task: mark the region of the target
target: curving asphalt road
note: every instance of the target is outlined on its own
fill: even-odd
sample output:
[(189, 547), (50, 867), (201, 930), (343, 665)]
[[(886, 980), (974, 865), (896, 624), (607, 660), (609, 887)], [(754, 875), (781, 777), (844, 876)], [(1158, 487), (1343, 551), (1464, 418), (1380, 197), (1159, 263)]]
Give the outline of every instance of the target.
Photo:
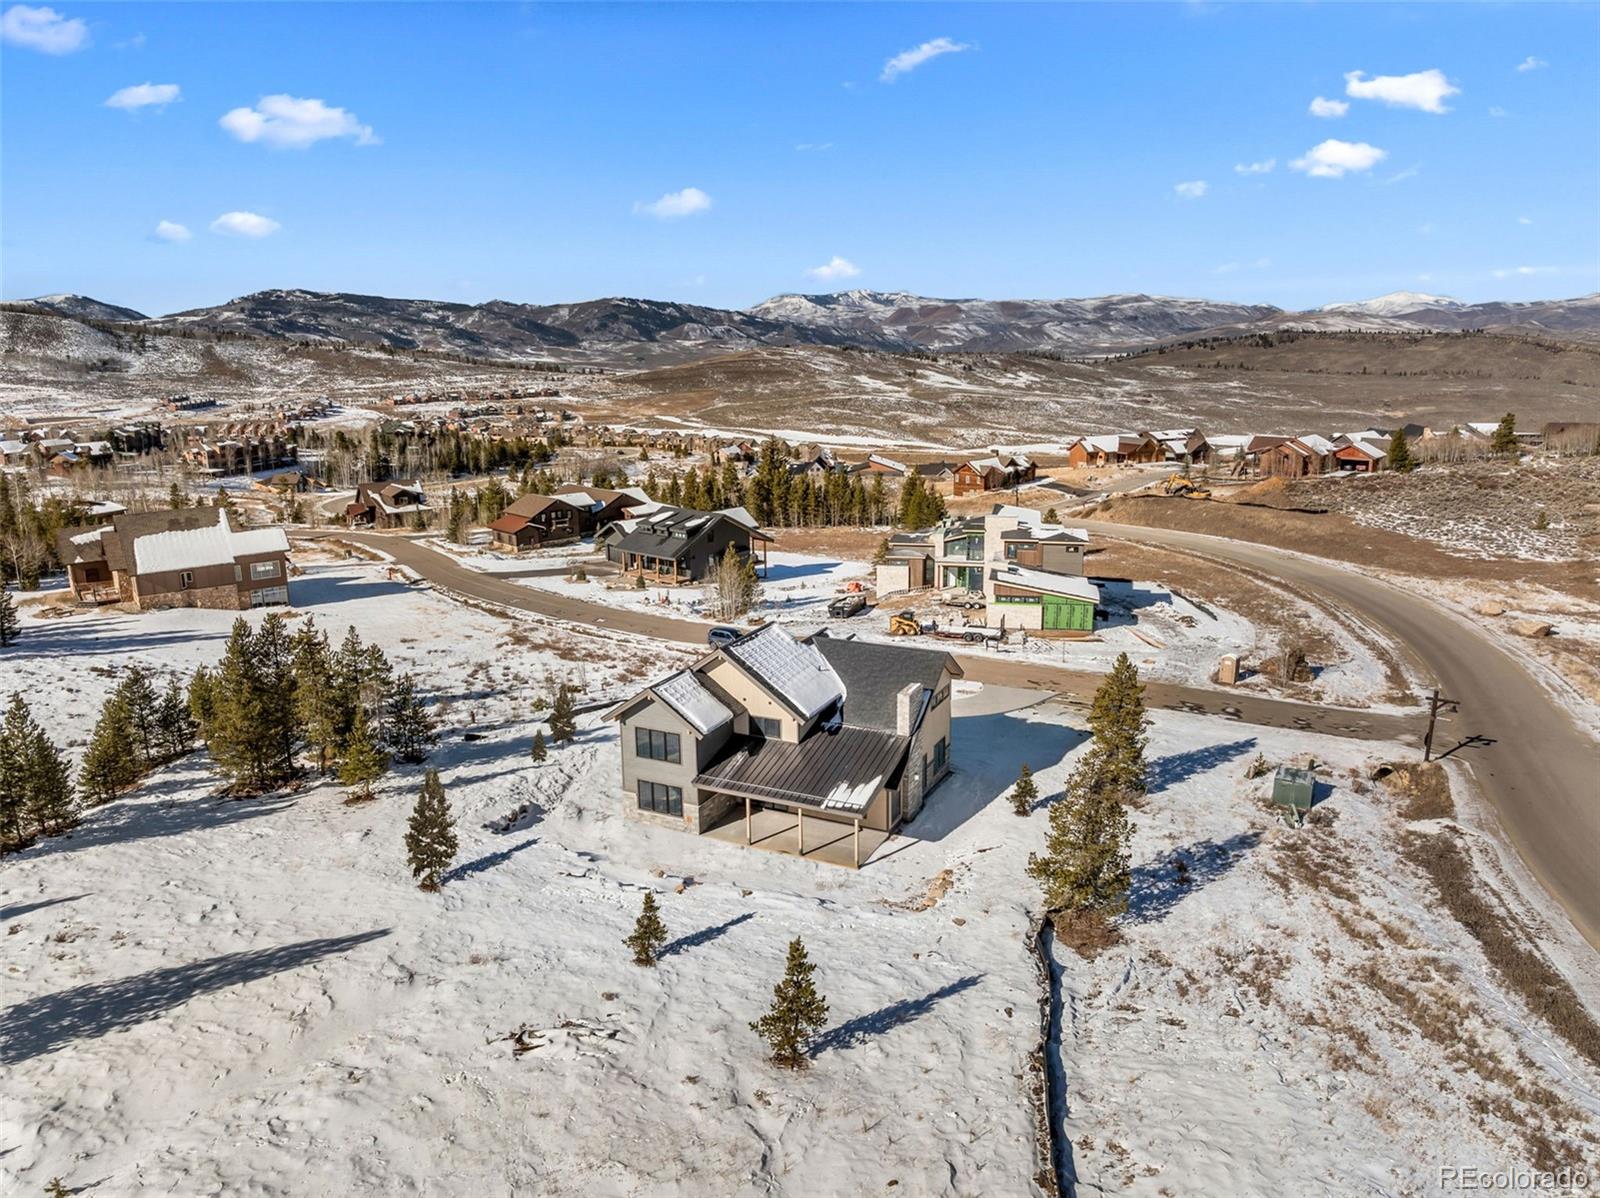
[[(1101, 535), (1177, 548), (1243, 566), (1327, 596), (1392, 634), (1448, 697), (1461, 700), (1461, 711), (1439, 729), (1435, 747), (1467, 761), (1511, 844), (1591, 945), (1600, 946), (1600, 747), (1514, 656), (1468, 622), (1413, 594), (1350, 569), (1265, 546), (1184, 532), (1099, 522), (1076, 522)], [(339, 532), (330, 535), (381, 550), (437, 586), (463, 595), (559, 619), (685, 643), (704, 644), (706, 624), (673, 616), (606, 607), (516, 584), (469, 568), (404, 536)], [(1332, 708), (1158, 682), (1146, 683), (1146, 701), (1154, 707), (1215, 715), (1248, 724), (1297, 729), (1354, 738), (1419, 743), (1424, 719)], [(1038, 663), (963, 654), (960, 659), (967, 677), (976, 681), (1054, 691), (1073, 703), (1087, 704), (1102, 676)]]
[(1420, 596), (1345, 567), (1264, 546), (1198, 534), (1102, 522), (1078, 522), (1096, 534), (1197, 552), (1225, 563), (1239, 564), (1327, 596), (1395, 636), (1447, 697), (1461, 701), (1460, 710), (1436, 732), (1435, 747), (1467, 762), (1481, 791), (1497, 815), (1505, 835), (1540, 882), (1554, 896), (1589, 943), (1600, 949), (1600, 746), (1515, 655), (1469, 622)]

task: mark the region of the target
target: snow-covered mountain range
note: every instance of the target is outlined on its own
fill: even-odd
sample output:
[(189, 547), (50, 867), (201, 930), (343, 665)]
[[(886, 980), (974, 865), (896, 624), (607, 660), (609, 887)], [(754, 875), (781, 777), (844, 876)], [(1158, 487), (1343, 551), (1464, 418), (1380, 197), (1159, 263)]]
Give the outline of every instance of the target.
[(815, 345), (893, 351), (966, 352), (1056, 351), (1070, 354), (1111, 352), (1196, 336), (1297, 328), (1386, 331), (1512, 328), (1558, 336), (1600, 336), (1600, 293), (1558, 301), (1470, 303), (1408, 291), (1298, 313), (1264, 305), (1133, 294), (1050, 300), (947, 299), (869, 290), (779, 295), (743, 310), (634, 298), (606, 298), (569, 304), (535, 305), (495, 300), (478, 305), (289, 289), (256, 292), (218, 305), (155, 317), (79, 295), (52, 295), (25, 302), (40, 310), (77, 319), (203, 329), (309, 342), (358, 343), (459, 353), (473, 358), (511, 360), (541, 357), (636, 362), (662, 357), (683, 358), (762, 345)]

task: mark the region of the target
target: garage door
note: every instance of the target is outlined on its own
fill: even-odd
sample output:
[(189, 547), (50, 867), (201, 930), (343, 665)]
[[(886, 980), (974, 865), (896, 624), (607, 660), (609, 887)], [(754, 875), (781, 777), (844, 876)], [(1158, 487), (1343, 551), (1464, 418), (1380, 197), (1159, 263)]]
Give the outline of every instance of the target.
[(273, 605), (288, 604), (289, 600), (287, 586), (259, 588), (251, 592), (251, 607)]

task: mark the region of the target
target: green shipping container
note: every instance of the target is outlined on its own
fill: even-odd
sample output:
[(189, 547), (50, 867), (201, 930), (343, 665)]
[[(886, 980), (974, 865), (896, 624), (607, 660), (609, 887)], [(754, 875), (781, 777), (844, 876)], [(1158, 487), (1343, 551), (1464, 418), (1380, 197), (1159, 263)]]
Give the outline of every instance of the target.
[(1043, 599), (1042, 628), (1048, 630), (1093, 631), (1094, 606), (1091, 602), (1058, 596), (1045, 595)]

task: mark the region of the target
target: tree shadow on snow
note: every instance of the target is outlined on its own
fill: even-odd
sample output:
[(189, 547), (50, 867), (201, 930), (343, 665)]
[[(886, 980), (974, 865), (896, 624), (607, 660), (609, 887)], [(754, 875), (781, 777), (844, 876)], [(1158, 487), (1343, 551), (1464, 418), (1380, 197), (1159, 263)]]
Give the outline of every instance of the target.
[(390, 934), (387, 928), (350, 935), (317, 939), (230, 954), (105, 982), (88, 984), (16, 1003), (0, 1015), (0, 1064), (15, 1065), (55, 1051), (75, 1041), (93, 1039), (154, 1019), (198, 996), (258, 980), (344, 952)]
[(746, 912), (721, 924), (707, 927), (693, 933), (681, 937), (665, 945), (657, 954), (658, 959), (709, 943), (719, 938), (735, 927), (754, 918), (754, 912)]
[(1254, 736), (1239, 740), (1205, 746), (1158, 758), (1149, 763), (1147, 774), (1147, 794), (1157, 794), (1191, 777), (1207, 772), (1243, 755), (1256, 748), (1258, 743)]
[(35, 911), (56, 905), (72, 902), (82, 898), (87, 897), (87, 893), (12, 905), (0, 908), (0, 922), (17, 918)]
[(840, 567), (841, 561), (826, 561), (786, 564), (773, 563), (765, 568), (762, 580), (764, 584), (773, 584), (821, 574), (826, 574)]
[(811, 1050), (813, 1058), (827, 1051), (848, 1049), (914, 1021), (926, 1014), (942, 1000), (970, 989), (977, 985), (985, 975), (972, 973), (918, 998), (901, 1000), (864, 1015), (858, 1016), (824, 1032), (815, 1042)]
[(222, 641), (227, 634), (196, 629), (172, 630), (151, 629), (147, 624), (140, 632), (138, 619), (131, 616), (107, 616), (101, 615), (44, 626), (28, 626), (8, 651), (8, 660), (17, 661), (55, 656), (96, 654), (121, 657), (131, 654), (154, 652), (175, 646), (190, 646), (209, 641)]
[(1228, 873), (1260, 839), (1260, 832), (1249, 831), (1236, 834), (1221, 841), (1205, 840), (1166, 854), (1158, 859), (1133, 868), (1129, 895), (1128, 920), (1137, 924), (1161, 921), (1186, 895), (1196, 892)]
[(508, 860), (517, 853), (537, 843), (538, 837), (530, 837), (514, 845), (484, 855), (472, 861), (463, 863), (454, 867), (442, 876), (442, 882), (447, 883), (455, 882), (492, 869)]
[(372, 598), (406, 593), (414, 589), (403, 583), (343, 572), (319, 573), (315, 567), (302, 575), (291, 579), (290, 584), (291, 601), (296, 609), (314, 608), (357, 599)]

